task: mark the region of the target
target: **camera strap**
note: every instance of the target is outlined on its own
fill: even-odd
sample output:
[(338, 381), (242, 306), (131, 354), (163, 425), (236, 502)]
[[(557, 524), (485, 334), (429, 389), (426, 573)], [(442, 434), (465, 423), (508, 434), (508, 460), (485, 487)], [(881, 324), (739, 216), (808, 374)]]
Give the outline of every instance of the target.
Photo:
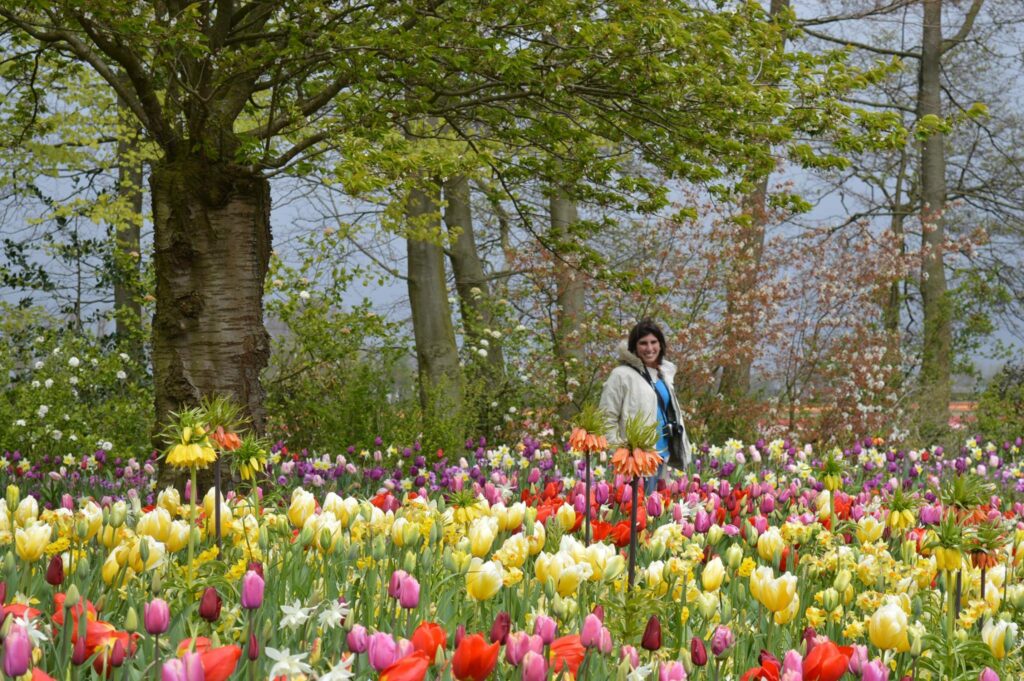
[[(643, 371), (633, 366), (632, 368), (638, 372), (645, 380), (655, 393), (660, 411), (663, 419), (666, 424), (671, 423), (676, 421), (674, 407), (671, 403), (671, 396), (670, 399), (670, 404), (666, 405), (665, 401), (645, 367)], [(670, 410), (673, 418), (669, 418)]]

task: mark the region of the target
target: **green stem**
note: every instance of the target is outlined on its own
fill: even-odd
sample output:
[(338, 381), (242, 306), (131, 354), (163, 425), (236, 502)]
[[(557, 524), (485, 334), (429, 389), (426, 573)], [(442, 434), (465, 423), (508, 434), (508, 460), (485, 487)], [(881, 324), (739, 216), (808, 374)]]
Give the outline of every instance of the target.
[(188, 546), (188, 559), (187, 580), (189, 593), (192, 593), (194, 562), (194, 534), (197, 511), (197, 470), (195, 466), (190, 466), (191, 481), (190, 496), (190, 511), (189, 516), (190, 520)]

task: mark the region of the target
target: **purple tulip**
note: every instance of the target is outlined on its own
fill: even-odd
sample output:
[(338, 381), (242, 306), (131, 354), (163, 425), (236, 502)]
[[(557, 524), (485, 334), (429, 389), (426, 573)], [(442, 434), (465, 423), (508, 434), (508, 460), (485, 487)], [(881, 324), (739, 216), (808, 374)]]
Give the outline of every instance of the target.
[(388, 587), (388, 594), (391, 598), (398, 599), (400, 594), (400, 589), (402, 581), (409, 576), (406, 571), (400, 569), (393, 571), (390, 577)]
[(498, 642), (504, 645), (508, 638), (511, 625), (511, 619), (508, 611), (500, 611), (495, 618), (490, 633), (490, 642)]
[(979, 681), (1000, 681), (1000, 678), (996, 672), (987, 666), (979, 675)]
[(711, 652), (716, 657), (722, 656), (728, 649), (732, 647), (735, 641), (733, 633), (729, 627), (722, 625), (718, 625), (712, 635), (711, 644)]
[(662, 514), (663, 510), (661, 495), (654, 491), (646, 500), (646, 507), (647, 515), (651, 517), (658, 517)]
[(144, 605), (144, 625), (147, 632), (152, 635), (157, 635), (165, 633), (169, 628), (170, 613), (168, 604), (163, 599), (155, 598), (152, 601)]

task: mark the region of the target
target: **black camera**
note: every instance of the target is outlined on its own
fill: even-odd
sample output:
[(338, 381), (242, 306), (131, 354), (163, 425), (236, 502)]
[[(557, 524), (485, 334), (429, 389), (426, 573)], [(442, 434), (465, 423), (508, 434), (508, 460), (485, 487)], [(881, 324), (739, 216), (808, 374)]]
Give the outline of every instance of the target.
[(670, 440), (681, 436), (683, 432), (682, 426), (678, 422), (670, 421), (664, 425), (664, 435)]

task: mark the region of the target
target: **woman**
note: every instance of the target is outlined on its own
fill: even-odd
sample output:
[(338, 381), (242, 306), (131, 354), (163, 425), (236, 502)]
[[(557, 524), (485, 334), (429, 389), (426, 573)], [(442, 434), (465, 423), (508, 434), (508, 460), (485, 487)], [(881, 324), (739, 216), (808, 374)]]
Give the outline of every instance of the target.
[(682, 468), (690, 463), (691, 447), (680, 417), (673, 385), (676, 368), (674, 364), (664, 359), (666, 348), (665, 336), (653, 320), (646, 319), (637, 323), (631, 330), (627, 341), (620, 343), (618, 350), (620, 365), (613, 369), (603, 389), (600, 406), (610, 417), (612, 429), (608, 435), (609, 442), (623, 442), (625, 435), (625, 427), (627, 420), (639, 413), (652, 422), (657, 420), (659, 437), (656, 447), (663, 461), (656, 476), (647, 479), (645, 489), (647, 495), (655, 491), (658, 480), (663, 477), (666, 463)]

